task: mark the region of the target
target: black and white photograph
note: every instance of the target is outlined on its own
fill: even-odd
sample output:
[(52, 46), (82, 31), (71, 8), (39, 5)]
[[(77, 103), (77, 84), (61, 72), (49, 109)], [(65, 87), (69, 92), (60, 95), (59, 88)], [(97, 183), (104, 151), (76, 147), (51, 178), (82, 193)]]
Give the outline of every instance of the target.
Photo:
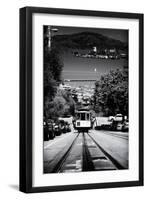
[(43, 44), (43, 115), (42, 124), (43, 134), (42, 138), (43, 142), (43, 173), (75, 173), (96, 171), (121, 170), (125, 170), (129, 169), (129, 82), (129, 40), (128, 35), (129, 33), (127, 29), (94, 28), (84, 27), (57, 26), (48, 24), (42, 27), (43, 37), (42, 46)]
[(44, 192), (106, 188), (141, 186), (143, 185), (143, 14), (102, 11), (49, 8), (25, 7), (20, 10), (20, 127), (20, 190), (26, 192)]

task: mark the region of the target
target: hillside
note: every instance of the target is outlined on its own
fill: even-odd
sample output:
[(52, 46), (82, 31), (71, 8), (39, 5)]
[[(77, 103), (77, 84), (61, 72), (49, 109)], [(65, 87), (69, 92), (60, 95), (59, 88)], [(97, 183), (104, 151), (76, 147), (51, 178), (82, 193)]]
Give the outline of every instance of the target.
[(78, 33), (66, 35), (57, 35), (53, 36), (52, 41), (52, 45), (59, 48), (63, 50), (68, 48), (73, 49), (90, 49), (94, 46), (96, 46), (98, 50), (99, 49), (110, 48), (114, 48), (124, 50), (128, 48), (126, 43), (121, 42), (121, 41), (110, 38), (101, 34), (90, 32), (80, 32), (82, 33)]

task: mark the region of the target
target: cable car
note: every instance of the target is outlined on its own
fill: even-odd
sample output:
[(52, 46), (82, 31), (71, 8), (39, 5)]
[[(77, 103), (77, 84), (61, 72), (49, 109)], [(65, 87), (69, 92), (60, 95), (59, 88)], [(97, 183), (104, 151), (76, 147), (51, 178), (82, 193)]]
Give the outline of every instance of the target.
[(78, 130), (79, 134), (81, 132), (88, 132), (92, 127), (91, 112), (88, 110), (81, 110), (83, 109), (76, 111), (75, 113), (75, 117), (73, 121), (74, 128), (77, 130)]

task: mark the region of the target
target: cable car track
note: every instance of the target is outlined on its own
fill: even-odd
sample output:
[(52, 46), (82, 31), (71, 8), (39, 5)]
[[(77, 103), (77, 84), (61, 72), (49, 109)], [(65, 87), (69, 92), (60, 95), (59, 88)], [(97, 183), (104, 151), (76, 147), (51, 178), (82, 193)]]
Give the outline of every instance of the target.
[[(99, 144), (98, 143), (89, 133), (78, 133), (77, 135), (67, 150), (54, 167), (52, 171), (52, 173), (73, 172), (74, 172), (78, 171), (76, 167), (76, 159), (80, 157), (82, 159), (77, 162), (80, 162), (79, 171), (85, 171), (83, 172), (90, 171), (110, 170), (125, 169), (118, 161)], [(78, 145), (81, 145), (79, 152), (77, 149)], [(74, 156), (75, 160), (70, 159)], [(73, 154), (77, 154), (76, 156)]]
[(85, 133), (81, 133), (83, 134), (83, 165), (82, 169), (84, 169), (81, 171), (94, 171), (94, 165), (91, 157), (90, 154), (87, 143), (85, 136)]
[(114, 157), (110, 154), (99, 144), (98, 143), (88, 132), (87, 136), (88, 135), (96, 145), (103, 153), (106, 157), (106, 158), (110, 160), (117, 169), (125, 169)]
[(79, 136), (79, 132), (78, 134), (75, 139), (74, 139), (72, 143), (68, 149), (62, 157), (58, 163), (57, 163), (52, 171), (52, 173), (59, 173), (65, 161), (69, 155), (71, 151), (71, 150), (73, 147), (76, 141)]

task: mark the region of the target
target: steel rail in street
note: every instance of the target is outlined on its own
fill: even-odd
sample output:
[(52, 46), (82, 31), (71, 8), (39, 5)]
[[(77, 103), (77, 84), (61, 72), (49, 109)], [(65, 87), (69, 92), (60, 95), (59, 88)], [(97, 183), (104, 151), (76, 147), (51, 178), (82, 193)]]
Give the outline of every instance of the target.
[(124, 167), (111, 155), (99, 144), (98, 143), (88, 132), (87, 136), (88, 135), (96, 145), (103, 153), (113, 164), (117, 169), (125, 169), (125, 167)]
[(64, 163), (69, 155), (72, 149), (75, 144), (78, 137), (79, 137), (79, 132), (78, 134), (75, 139), (74, 139), (72, 143), (68, 149), (59, 161), (55, 166), (52, 171), (52, 173), (59, 173), (61, 169), (64, 164)]
[(94, 171), (94, 165), (89, 151), (85, 136), (85, 133), (83, 133), (83, 162), (82, 171)]
[[(82, 136), (83, 137), (82, 140), (82, 171), (95, 171), (94, 162), (93, 164), (92, 156), (91, 156), (87, 141), (88, 141), (86, 137), (85, 138), (85, 133), (83, 131)], [(64, 168), (64, 164), (65, 164), (68, 157), (70, 156), (71, 152), (75, 145), (77, 141), (80, 134), (79, 132), (78, 134), (75, 138), (72, 143), (62, 157), (59, 161), (54, 167), (52, 171), (52, 173), (60, 173)], [(118, 169), (125, 169), (125, 167), (124, 167), (109, 153), (88, 133), (86, 133), (86, 134), (94, 143), (99, 150), (103, 153), (107, 160), (111, 162), (117, 170)]]

